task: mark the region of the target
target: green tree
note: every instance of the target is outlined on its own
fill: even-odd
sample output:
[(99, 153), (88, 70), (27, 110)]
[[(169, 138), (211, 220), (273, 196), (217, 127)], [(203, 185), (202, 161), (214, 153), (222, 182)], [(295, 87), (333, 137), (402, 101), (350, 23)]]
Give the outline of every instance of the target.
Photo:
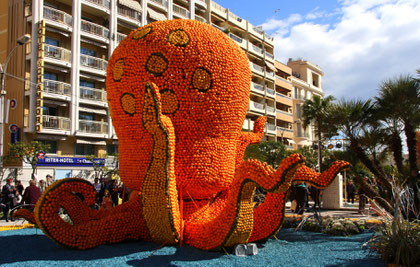
[[(94, 155), (89, 155), (85, 158), (91, 162), (92, 162), (93, 167), (95, 175), (95, 178), (101, 179), (104, 178), (109, 177), (113, 175), (119, 175), (119, 154), (117, 153), (116, 153), (108, 155), (106, 154), (103, 159), (99, 159)], [(110, 164), (105, 164), (105, 159), (112, 159), (112, 161), (108, 163)]]
[(8, 153), (7, 160), (19, 160), (31, 165), (32, 169), (32, 178), (33, 178), (37, 168), (40, 154), (41, 152), (45, 156), (47, 151), (50, 149), (50, 145), (46, 144), (37, 141), (33, 141), (30, 143), (18, 142), (14, 144), (9, 144), (9, 149)]
[(246, 149), (244, 156), (244, 160), (251, 159), (257, 159), (261, 161), (266, 163), (276, 169), (280, 163), (287, 155), (286, 148), (284, 144), (280, 142), (270, 141), (264, 141), (257, 144), (249, 145)]
[(322, 98), (318, 95), (314, 95), (312, 100), (306, 100), (304, 103), (302, 109), (303, 125), (304, 129), (312, 123), (313, 123), (316, 137), (317, 135), (318, 147), (318, 161), (319, 171), (322, 172), (322, 148), (321, 144), (324, 136), (330, 135), (336, 133), (335, 125), (328, 121), (327, 118), (330, 111), (331, 105), (335, 97), (329, 96)]

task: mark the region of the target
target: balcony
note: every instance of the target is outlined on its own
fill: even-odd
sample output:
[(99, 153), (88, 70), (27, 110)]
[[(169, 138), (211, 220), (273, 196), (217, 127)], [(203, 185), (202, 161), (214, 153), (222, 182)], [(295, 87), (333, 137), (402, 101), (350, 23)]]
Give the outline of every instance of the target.
[(264, 31), (264, 39), (266, 42), (271, 44), (272, 46), (274, 42), (274, 38), (266, 33)]
[(196, 3), (196, 4), (200, 5), (206, 9), (207, 9), (207, 5), (205, 1), (206, 0), (197, 0)]
[(106, 70), (108, 62), (107, 61), (100, 58), (95, 57), (81, 54), (80, 57), (80, 65), (84, 67), (87, 67), (91, 69), (99, 70), (100, 72), (99, 74), (105, 75)]
[(118, 15), (127, 22), (131, 24), (135, 24), (136, 26), (140, 26), (141, 24), (141, 14), (139, 11), (132, 9), (128, 7), (119, 5), (118, 8)]
[(87, 6), (88, 6), (93, 9), (93, 12), (97, 13), (97, 11), (104, 12), (102, 13), (109, 14), (110, 12), (110, 0), (82, 0), (81, 2)]
[(105, 136), (108, 132), (108, 123), (99, 121), (85, 120), (79, 120), (79, 131), (83, 133), (100, 134), (105, 134)]
[(265, 51), (266, 60), (267, 59), (270, 61), (274, 61), (274, 55), (270, 53)]
[[(71, 60), (71, 51), (63, 48), (47, 44), (44, 44), (45, 53), (45, 57), (53, 59), (52, 63), (57, 63), (61, 65), (70, 66)], [(63, 62), (58, 62), (61, 61)]]
[(253, 82), (251, 82), (251, 91), (264, 95), (265, 93), (264, 85), (255, 83)]
[(176, 15), (181, 18), (189, 19), (190, 17), (190, 11), (185, 8), (180, 6), (176, 4), (173, 4), (173, 11), (174, 15)]
[(249, 49), (250, 51), (251, 52), (257, 55), (258, 56), (263, 57), (263, 49), (251, 43), (250, 42), (251, 46), (251, 49)]
[(51, 80), (45, 79), (43, 85), (44, 83), (44, 93), (56, 95), (61, 96), (68, 98), (71, 96), (71, 84), (66, 83), (53, 80)]
[(43, 127), (44, 129), (48, 129), (65, 131), (69, 131), (70, 129), (70, 119), (68, 118), (55, 116), (43, 115), (42, 117), (43, 119), (43, 123), (42, 121)]
[(45, 19), (50, 20), (53, 22), (56, 27), (71, 31), (72, 25), (72, 16), (60, 10), (55, 9), (47, 6), (44, 6), (43, 11), (43, 15)]
[(274, 107), (266, 105), (265, 110), (266, 108), (266, 115), (276, 116), (276, 111)]
[(222, 27), (212, 23), (211, 25), (216, 28), (223, 32), (225, 32), (225, 29)]
[(266, 70), (266, 77), (270, 79), (275, 80), (275, 73), (271, 71)]
[(227, 19), (227, 12), (226, 8), (223, 7), (216, 3), (217, 2), (211, 1), (211, 8), (212, 12), (213, 12), (218, 15), (225, 19)]
[(120, 43), (123, 39), (127, 37), (127, 35), (119, 33), (117, 33), (117, 42)]
[(263, 67), (252, 62), (250, 62), (251, 68), (251, 70), (258, 74), (262, 76), (264, 76), (264, 67)]
[(96, 39), (98, 39), (106, 43), (109, 43), (109, 37), (110, 33), (108, 29), (102, 26), (85, 20), (81, 20), (81, 30), (83, 33), (87, 33), (89, 38), (90, 37)]
[(161, 9), (162, 10), (167, 11), (168, 5), (168, 1), (166, 0), (149, 0), (148, 2)]
[(274, 134), (275, 135), (277, 131), (276, 126), (274, 124), (266, 123), (265, 129), (266, 127), (266, 133), (270, 134)]
[(229, 11), (228, 14), (228, 21), (242, 29), (245, 30), (247, 25), (247, 21), (241, 18), (235, 14)]
[(252, 101), (251, 99), (249, 102), (249, 109), (250, 111), (260, 113), (265, 114), (265, 108), (264, 104)]
[(271, 98), (275, 98), (276, 93), (275, 90), (268, 88), (266, 88), (266, 96)]
[(80, 98), (82, 99), (94, 101), (107, 102), (107, 95), (105, 90), (98, 89), (86, 87), (80, 87)]
[(293, 114), (290, 112), (285, 111), (283, 110), (277, 109), (276, 112), (276, 119), (282, 121), (286, 122), (293, 123)]
[(195, 19), (198, 21), (202, 22), (207, 23), (207, 21), (204, 17), (197, 15), (195, 15)]

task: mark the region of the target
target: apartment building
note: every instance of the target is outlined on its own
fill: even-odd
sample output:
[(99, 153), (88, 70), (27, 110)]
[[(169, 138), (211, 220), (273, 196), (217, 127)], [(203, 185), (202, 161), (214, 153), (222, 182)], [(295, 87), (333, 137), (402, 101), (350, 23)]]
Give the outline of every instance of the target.
[(294, 132), (293, 144), (295, 148), (308, 145), (311, 145), (316, 138), (314, 132), (314, 127), (311, 125), (303, 129), (302, 114), (302, 106), (305, 100), (312, 99), (313, 95), (318, 95), (323, 97), (324, 93), (322, 87), (322, 83), (323, 73), (321, 68), (317, 65), (305, 60), (295, 60), (289, 59), (287, 66), (291, 67), (292, 73), (291, 80), (293, 88), (293, 106), (294, 110), (293, 114)]
[[(94, 154), (98, 157), (118, 151), (118, 140), (113, 129), (106, 98), (105, 84), (107, 61), (118, 44), (133, 30), (154, 21), (179, 18), (194, 19), (210, 24), (224, 32), (244, 49), (249, 59), (252, 72), (251, 94), (248, 113), (243, 128), (252, 131), (255, 119), (264, 114), (268, 117), (265, 140), (276, 140), (279, 132), (277, 125), (288, 130), (289, 124), (279, 119), (276, 110), (278, 93), (283, 94), (282, 87), (276, 85), (276, 69), (274, 57), (274, 40), (262, 30), (211, 0), (8, 0), (8, 7), (2, 6), (2, 18), (7, 25), (7, 41), (0, 43), (0, 57), (11, 51), (20, 35), (27, 34), (31, 35), (31, 42), (16, 50), (8, 66), (6, 82), (7, 99), (13, 99), (17, 105), (9, 111), (9, 122), (5, 124), (4, 151), (8, 150), (8, 143), (20, 140), (27, 142), (35, 140), (51, 145), (46, 158), (40, 161), (39, 172), (42, 178), (47, 173), (53, 174), (57, 179), (67, 176), (87, 176), (92, 165), (85, 159), (86, 155)], [(7, 130), (11, 124), (18, 129), (18, 134), (13, 136)], [(286, 131), (280, 130), (280, 137), (291, 138)], [(279, 104), (279, 110), (289, 110)], [(279, 72), (280, 77), (287, 77)]]

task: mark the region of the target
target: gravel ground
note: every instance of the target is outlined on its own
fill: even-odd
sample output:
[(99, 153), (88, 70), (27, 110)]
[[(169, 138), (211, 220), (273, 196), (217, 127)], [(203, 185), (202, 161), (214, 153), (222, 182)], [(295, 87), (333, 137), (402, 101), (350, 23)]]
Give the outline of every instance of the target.
[(239, 257), (219, 252), (202, 251), (188, 246), (178, 247), (164, 247), (154, 252), (160, 246), (153, 243), (139, 241), (126, 243), (100, 246), (96, 248), (84, 251), (68, 250), (57, 245), (39, 230), (31, 229), (4, 231), (0, 232), (0, 265), (5, 266), (207, 266), (290, 266), (383, 266), (381, 259), (361, 246), (371, 237), (372, 233), (365, 233), (349, 237), (343, 237), (329, 236), (321, 233), (303, 232), (294, 233), (292, 229), (282, 229), (277, 236), (278, 240), (272, 238), (263, 244), (259, 245), (259, 253), (253, 256)]

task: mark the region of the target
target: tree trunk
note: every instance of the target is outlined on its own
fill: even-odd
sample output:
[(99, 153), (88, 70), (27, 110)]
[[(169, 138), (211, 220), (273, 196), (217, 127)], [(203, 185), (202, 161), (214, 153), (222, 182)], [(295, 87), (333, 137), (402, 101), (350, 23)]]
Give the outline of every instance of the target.
[(380, 196), (370, 184), (365, 181), (362, 177), (356, 176), (355, 179), (356, 183), (361, 187), (365, 194), (367, 196), (371, 199), (375, 200), (377, 204), (378, 204), (388, 212), (392, 214), (394, 214), (394, 210), (392, 206), (388, 201), (381, 197)]
[(322, 173), (322, 151), (321, 134), (320, 127), (318, 127), (318, 158), (319, 172)]
[(393, 153), (393, 157), (398, 171), (398, 173), (402, 174), (403, 172), (403, 166), (402, 147), (402, 143), (401, 138), (398, 132), (394, 132), (392, 135), (391, 140), (391, 149)]
[(414, 127), (409, 122), (405, 121), (404, 124), (404, 130), (407, 140), (407, 144), (409, 157), (410, 171), (410, 179), (415, 182), (418, 177), (418, 173), (417, 152), (417, 148), (416, 133)]

